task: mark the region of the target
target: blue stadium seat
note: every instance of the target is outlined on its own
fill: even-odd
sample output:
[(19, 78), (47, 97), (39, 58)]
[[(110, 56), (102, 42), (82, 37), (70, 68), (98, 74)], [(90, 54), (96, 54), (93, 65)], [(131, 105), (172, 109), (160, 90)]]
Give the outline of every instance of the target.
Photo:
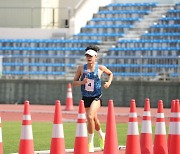
[(40, 71), (3, 71), (2, 74), (5, 75), (65, 75), (65, 72), (58, 72), (60, 71), (56, 72)]
[(4, 62), (2, 63), (4, 67), (11, 66), (43, 66), (48, 67), (46, 66), (55, 67), (64, 67), (65, 66), (70, 67), (74, 67), (75, 65), (76, 64), (72, 64), (68, 63), (69, 64), (61, 63), (38, 63), (40, 62), (36, 63), (21, 63), (17, 62), (19, 63), (11, 62)]
[(170, 77), (180, 77), (180, 73), (170, 73)]
[(154, 6), (152, 7), (157, 6), (158, 2), (154, 2), (150, 3), (151, 2), (147, 3), (112, 3), (108, 5), (108, 7), (112, 7), (123, 6)]
[(162, 20), (167, 21), (171, 21), (169, 20), (176, 21), (180, 21), (180, 17), (165, 17), (158, 20), (161, 20), (164, 21)]
[(113, 72), (114, 77), (115, 76), (130, 77), (142, 77), (140, 76), (149, 77), (153, 77), (158, 76), (158, 73), (154, 72), (141, 72), (143, 73), (139, 72)]
[(152, 11), (148, 10), (102, 10), (97, 13), (99, 14), (148, 14)]
[(2, 74), (5, 75), (25, 75), (27, 73), (24, 71), (4, 71), (3, 69)]
[[(143, 19), (140, 18), (92, 18), (91, 21), (139, 21)], [(112, 13), (112, 12), (111, 11), (111, 13)]]
[(120, 37), (124, 35), (123, 33), (117, 33), (119, 34), (115, 33), (100, 33), (102, 34), (98, 33), (81, 33), (74, 35), (77, 36), (90, 36), (103, 37)]
[(96, 28), (113, 28), (111, 29), (116, 28), (132, 28), (132, 25), (87, 25), (84, 27), (82, 28), (91, 28), (89, 29)]
[(152, 28), (180, 28), (180, 25), (178, 24), (168, 25), (170, 24), (164, 25), (166, 24), (160, 24), (162, 25), (156, 24), (158, 25), (153, 25), (149, 27)]

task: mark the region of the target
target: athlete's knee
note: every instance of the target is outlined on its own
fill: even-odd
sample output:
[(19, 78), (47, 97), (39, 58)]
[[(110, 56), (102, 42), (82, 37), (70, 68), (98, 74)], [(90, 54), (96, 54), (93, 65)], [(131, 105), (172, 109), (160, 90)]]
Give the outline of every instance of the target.
[(92, 114), (88, 114), (90, 115), (87, 115), (87, 120), (90, 122), (94, 121), (94, 116)]
[(99, 125), (100, 124), (99, 119), (96, 118), (95, 120), (95, 124)]

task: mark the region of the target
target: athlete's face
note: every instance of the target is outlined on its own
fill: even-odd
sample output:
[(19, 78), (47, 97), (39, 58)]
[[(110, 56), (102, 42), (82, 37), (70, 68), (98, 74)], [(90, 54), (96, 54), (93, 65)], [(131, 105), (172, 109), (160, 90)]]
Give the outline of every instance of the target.
[(86, 59), (87, 63), (91, 64), (95, 63), (97, 56), (92, 56), (87, 54), (86, 57)]

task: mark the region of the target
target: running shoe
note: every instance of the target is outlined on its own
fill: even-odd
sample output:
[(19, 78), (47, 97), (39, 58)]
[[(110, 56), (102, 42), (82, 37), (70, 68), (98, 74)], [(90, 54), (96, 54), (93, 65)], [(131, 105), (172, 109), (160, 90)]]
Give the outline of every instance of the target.
[(99, 145), (102, 150), (104, 150), (105, 137), (105, 133), (102, 138), (99, 138)]
[(94, 144), (93, 143), (90, 143), (88, 144), (89, 152), (94, 152)]

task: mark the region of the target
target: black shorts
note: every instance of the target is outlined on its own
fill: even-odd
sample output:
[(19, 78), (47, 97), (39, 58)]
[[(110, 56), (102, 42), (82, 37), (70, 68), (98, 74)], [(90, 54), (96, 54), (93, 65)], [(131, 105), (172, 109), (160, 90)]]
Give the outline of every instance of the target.
[(101, 100), (102, 95), (103, 94), (99, 95), (95, 97), (87, 97), (83, 96), (82, 99), (84, 102), (85, 109), (86, 108), (90, 107), (92, 102), (95, 100), (96, 101), (100, 100), (100, 104), (102, 107), (102, 98)]

